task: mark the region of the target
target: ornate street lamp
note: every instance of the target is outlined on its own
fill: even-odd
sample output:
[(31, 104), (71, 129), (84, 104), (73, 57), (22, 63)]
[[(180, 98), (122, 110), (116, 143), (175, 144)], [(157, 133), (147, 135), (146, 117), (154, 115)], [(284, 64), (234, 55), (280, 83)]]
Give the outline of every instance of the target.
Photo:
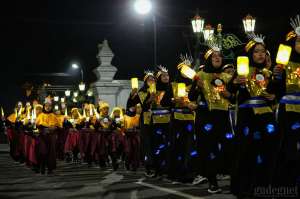
[(192, 26), (194, 34), (195, 33), (201, 33), (203, 30), (204, 26), (204, 22), (205, 20), (198, 15), (196, 15), (191, 21)]
[(246, 34), (250, 33), (254, 33), (255, 27), (256, 19), (252, 17), (252, 16), (248, 14), (242, 21), (243, 21), (244, 30)]
[(207, 24), (209, 25), (206, 25), (203, 31), (204, 40), (206, 41), (214, 39), (213, 38), (214, 33), (214, 29), (211, 25)]

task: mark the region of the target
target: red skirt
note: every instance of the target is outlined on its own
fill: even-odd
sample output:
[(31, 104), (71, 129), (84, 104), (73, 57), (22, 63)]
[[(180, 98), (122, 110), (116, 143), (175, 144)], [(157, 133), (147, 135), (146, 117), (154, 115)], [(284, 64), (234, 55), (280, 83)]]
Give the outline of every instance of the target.
[(140, 160), (140, 147), (141, 143), (140, 138), (140, 131), (138, 130), (127, 130), (126, 132), (125, 130), (126, 138), (126, 144), (128, 148), (127, 155), (129, 163), (130, 164), (135, 165), (133, 166), (138, 167)]
[(79, 149), (81, 157), (81, 158), (85, 158), (88, 153), (89, 153), (88, 149), (89, 149), (90, 138), (90, 134), (93, 133), (94, 130), (85, 128), (83, 129), (81, 129), (79, 135), (80, 133), (79, 142)]
[(73, 129), (69, 129), (67, 134), (66, 139), (64, 146), (64, 153), (72, 152), (75, 148), (79, 148), (79, 145), (80, 135), (78, 130), (71, 128)]

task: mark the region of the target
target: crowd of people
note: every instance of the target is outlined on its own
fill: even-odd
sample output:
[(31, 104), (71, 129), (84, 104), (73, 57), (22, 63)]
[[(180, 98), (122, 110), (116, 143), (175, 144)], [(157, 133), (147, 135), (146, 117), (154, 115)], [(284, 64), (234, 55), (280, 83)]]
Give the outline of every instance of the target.
[[(293, 48), (288, 64), (271, 64), (269, 51), (263, 37), (254, 34), (245, 46), (243, 55), (249, 58), (249, 74), (241, 75), (235, 63), (225, 63), (221, 47), (210, 43), (203, 59), (205, 64), (194, 71), (190, 57), (184, 57), (178, 66), (181, 76), (172, 82), (167, 69), (160, 65), (156, 71), (146, 71), (143, 85), (140, 89), (133, 87), (128, 99), (126, 108), (114, 107), (109, 115), (109, 104), (103, 101), (97, 103), (85, 102), (79, 107), (74, 106), (68, 107), (63, 103), (58, 108), (52, 96), (48, 96), (42, 104), (35, 100), (26, 104), (18, 103), (13, 114), (5, 119), (7, 136), (10, 144), (10, 153), (14, 160), (24, 162), (35, 171), (45, 174), (46, 168), (50, 175), (56, 167), (56, 159), (84, 163), (90, 166), (97, 164), (102, 170), (110, 166), (117, 171), (123, 161), (125, 168), (134, 172), (139, 168), (144, 167), (146, 177), (165, 179), (171, 183), (191, 183), (195, 185), (208, 182), (208, 193), (218, 193), (222, 191), (218, 185), (218, 180), (226, 178), (231, 180), (231, 192), (240, 198), (253, 196), (256, 187), (280, 186), (295, 187), (300, 185), (300, 21), (292, 23), (294, 30), (287, 35), (286, 44)], [(186, 71), (196, 72), (191, 77)]]

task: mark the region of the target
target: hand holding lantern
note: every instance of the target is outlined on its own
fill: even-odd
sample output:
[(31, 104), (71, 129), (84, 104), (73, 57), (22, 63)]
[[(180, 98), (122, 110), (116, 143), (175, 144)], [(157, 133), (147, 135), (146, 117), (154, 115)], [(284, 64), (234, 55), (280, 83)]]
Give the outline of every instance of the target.
[(282, 73), (284, 68), (289, 62), (290, 57), (292, 49), (291, 47), (286, 45), (280, 44), (279, 47), (277, 55), (276, 60), (277, 65), (274, 68), (273, 73), (274, 71), (274, 75), (277, 79), (281, 79)]
[(247, 77), (249, 74), (249, 58), (245, 56), (239, 56), (237, 59), (237, 72), (240, 77), (237, 78), (235, 82), (239, 84), (243, 84), (246, 83)]
[(178, 83), (177, 86), (178, 87), (177, 90), (177, 96), (180, 97), (185, 97), (186, 95), (186, 87), (185, 83)]

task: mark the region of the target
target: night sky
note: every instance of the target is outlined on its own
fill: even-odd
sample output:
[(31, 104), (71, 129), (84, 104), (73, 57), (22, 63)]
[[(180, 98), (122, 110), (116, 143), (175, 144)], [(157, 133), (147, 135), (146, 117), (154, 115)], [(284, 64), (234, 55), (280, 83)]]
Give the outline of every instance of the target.
[[(8, 6), (1, 5), (4, 15), (1, 20), (2, 24), (1, 33), (1, 65), (0, 70), (1, 88), (0, 103), (6, 107), (6, 111), (10, 111), (12, 107), (21, 95), (20, 87), (25, 80), (40, 83), (40, 79), (31, 79), (25, 74), (70, 72), (70, 65), (72, 61), (79, 62), (84, 68), (86, 82), (92, 82), (96, 80), (91, 70), (98, 66), (96, 58), (97, 50), (97, 44), (107, 39), (115, 55), (113, 63), (118, 69), (117, 78), (128, 79), (134, 75), (142, 76), (144, 69), (153, 68), (153, 29), (150, 16), (142, 17), (135, 14), (132, 7), (133, 0), (47, 0), (29, 1), (15, 1)], [(236, 1), (228, 0), (155, 0), (155, 13), (157, 17), (158, 33), (158, 63), (166, 66), (173, 72), (179, 60), (179, 54), (193, 51), (194, 41), (190, 20), (196, 13), (198, 7), (199, 14), (206, 19), (206, 22), (216, 26), (218, 22), (223, 24), (223, 32), (236, 34), (242, 41), (246, 41), (241, 19), (249, 13), (257, 18), (256, 31), (267, 36), (266, 42), (274, 56), (279, 43), (284, 39), (286, 33), (291, 30), (288, 19), (300, 13), (300, 1), (280, 1), (283, 3), (274, 3), (274, 1), (251, 0), (242, 0)], [(79, 81), (79, 74), (74, 71), (74, 80)]]

